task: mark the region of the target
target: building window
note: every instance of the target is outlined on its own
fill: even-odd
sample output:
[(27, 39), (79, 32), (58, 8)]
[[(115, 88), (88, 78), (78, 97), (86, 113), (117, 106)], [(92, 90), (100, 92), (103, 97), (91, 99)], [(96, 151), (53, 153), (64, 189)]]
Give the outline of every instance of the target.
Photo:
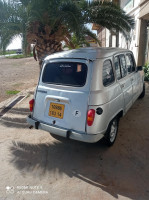
[(125, 0), (121, 1), (121, 7), (122, 7), (124, 11), (129, 12), (134, 6), (134, 0)]

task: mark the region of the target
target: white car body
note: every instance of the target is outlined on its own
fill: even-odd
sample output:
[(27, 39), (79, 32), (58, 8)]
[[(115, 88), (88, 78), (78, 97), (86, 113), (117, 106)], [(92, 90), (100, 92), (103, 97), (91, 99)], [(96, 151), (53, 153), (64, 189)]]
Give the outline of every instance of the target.
[[(44, 62), (39, 81), (34, 97), (35, 101), (33, 111), (27, 119), (28, 123), (36, 128), (45, 130), (53, 134), (68, 138), (91, 143), (99, 141), (105, 134), (111, 121), (117, 116), (121, 117), (126, 114), (126, 113), (143, 91), (144, 75), (142, 72), (137, 70), (134, 58), (132, 52), (126, 49), (110, 48), (81, 48), (83, 49), (72, 50), (54, 54), (47, 57)], [(56, 76), (55, 73), (51, 74), (43, 70), (50, 70), (50, 66), (54, 66), (61, 70), (70, 71), (74, 63), (76, 77), (79, 77), (80, 70), (84, 78), (86, 72), (86, 78), (81, 79), (85, 80), (84, 85), (79, 86), (71, 84), (60, 84), (56, 82), (44, 82), (44, 76), (46, 76), (45, 80), (47, 80), (49, 76)], [(95, 110), (95, 115), (92, 126), (88, 126), (87, 121), (87, 114), (90, 109)], [(58, 117), (56, 112), (51, 111), (49, 110), (55, 108), (60, 110), (63, 106), (63, 114)], [(126, 65), (127, 71), (121, 65), (125, 66)], [(57, 67), (58, 62), (60, 68)], [(120, 65), (120, 69), (116, 65)], [(121, 79), (117, 77), (121, 75)], [(49, 112), (53, 112), (54, 116)], [(69, 70), (65, 68), (71, 68)], [(52, 108), (49, 108), (52, 104)], [(81, 83), (79, 79), (80, 85)]]

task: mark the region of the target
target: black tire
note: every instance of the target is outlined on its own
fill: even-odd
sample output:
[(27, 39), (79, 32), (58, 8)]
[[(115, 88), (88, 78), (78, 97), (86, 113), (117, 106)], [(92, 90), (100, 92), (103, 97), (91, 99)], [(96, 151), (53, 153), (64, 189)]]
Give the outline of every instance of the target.
[(115, 117), (110, 123), (107, 130), (105, 134), (105, 141), (107, 146), (112, 146), (115, 142), (117, 136), (119, 123), (119, 118), (117, 117)]
[(139, 97), (140, 99), (144, 97), (145, 95), (145, 82), (143, 85), (143, 90)]

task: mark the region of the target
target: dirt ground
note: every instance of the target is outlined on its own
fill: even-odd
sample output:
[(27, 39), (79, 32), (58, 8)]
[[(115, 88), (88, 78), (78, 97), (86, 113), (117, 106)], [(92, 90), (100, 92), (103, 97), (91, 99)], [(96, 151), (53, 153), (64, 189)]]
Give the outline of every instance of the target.
[(37, 84), (39, 75), (39, 69), (38, 62), (37, 62), (31, 57), (32, 58), (13, 59), (4, 58), (0, 58), (0, 102), (1, 102), (7, 99), (13, 95), (11, 95), (7, 94), (7, 91), (18, 90), (16, 91), (21, 91), (24, 89), (30, 88), (35, 86)]
[[(149, 200), (149, 110), (149, 84), (146, 84), (146, 94), (145, 98), (137, 101), (128, 112), (120, 121), (118, 136), (115, 144), (111, 148), (107, 148), (102, 141), (95, 144), (89, 144), (67, 140), (59, 141), (51, 137), (49, 133), (39, 130), (29, 129), (26, 121), (26, 117), (29, 113), (28, 102), (32, 97), (28, 96), (22, 101), (16, 105), (0, 119), (0, 200), (59, 200), (63, 199), (68, 200), (116, 200), (114, 199), (126, 200), (130, 199), (137, 200)], [(31, 64), (32, 60), (28, 59), (25, 62), (28, 67), (31, 65), (32, 69), (28, 75), (34, 79), (33, 71), (37, 69)], [(18, 65), (23, 65), (18, 61)], [(31, 80), (35, 84), (36, 80)], [(26, 79), (28, 83), (31, 81)]]

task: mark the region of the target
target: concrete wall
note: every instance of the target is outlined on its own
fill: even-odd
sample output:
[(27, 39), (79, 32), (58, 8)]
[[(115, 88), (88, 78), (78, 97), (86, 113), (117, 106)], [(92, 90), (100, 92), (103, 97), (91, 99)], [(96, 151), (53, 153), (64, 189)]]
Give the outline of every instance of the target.
[(147, 0), (134, 0), (134, 7), (126, 13), (134, 17), (135, 21), (135, 29), (131, 31), (130, 36), (127, 37), (131, 40), (127, 40), (122, 36), (124, 35), (120, 34), (120, 47), (125, 48), (127, 48), (133, 51), (137, 64), (138, 65), (144, 65), (144, 64), (147, 60), (147, 55), (145, 58), (146, 51), (147, 45), (148, 47), (147, 32), (147, 23), (149, 20), (149, 1)]
[(132, 50), (134, 54), (137, 65), (144, 65), (144, 63), (148, 60), (149, 62), (149, 29), (147, 29), (147, 24), (149, 21), (149, 0), (120, 0), (116, 2), (119, 3), (123, 6), (125, 6), (121, 8), (125, 8), (126, 13), (134, 17), (135, 22), (135, 26), (134, 30), (132, 30), (130, 34), (127, 35), (127, 39), (120, 33), (116, 41), (116, 36), (110, 34), (112, 33), (108, 30), (100, 27), (100, 30), (98, 30), (98, 36), (99, 38), (102, 42), (102, 47), (114, 47), (118, 46), (118, 47)]

